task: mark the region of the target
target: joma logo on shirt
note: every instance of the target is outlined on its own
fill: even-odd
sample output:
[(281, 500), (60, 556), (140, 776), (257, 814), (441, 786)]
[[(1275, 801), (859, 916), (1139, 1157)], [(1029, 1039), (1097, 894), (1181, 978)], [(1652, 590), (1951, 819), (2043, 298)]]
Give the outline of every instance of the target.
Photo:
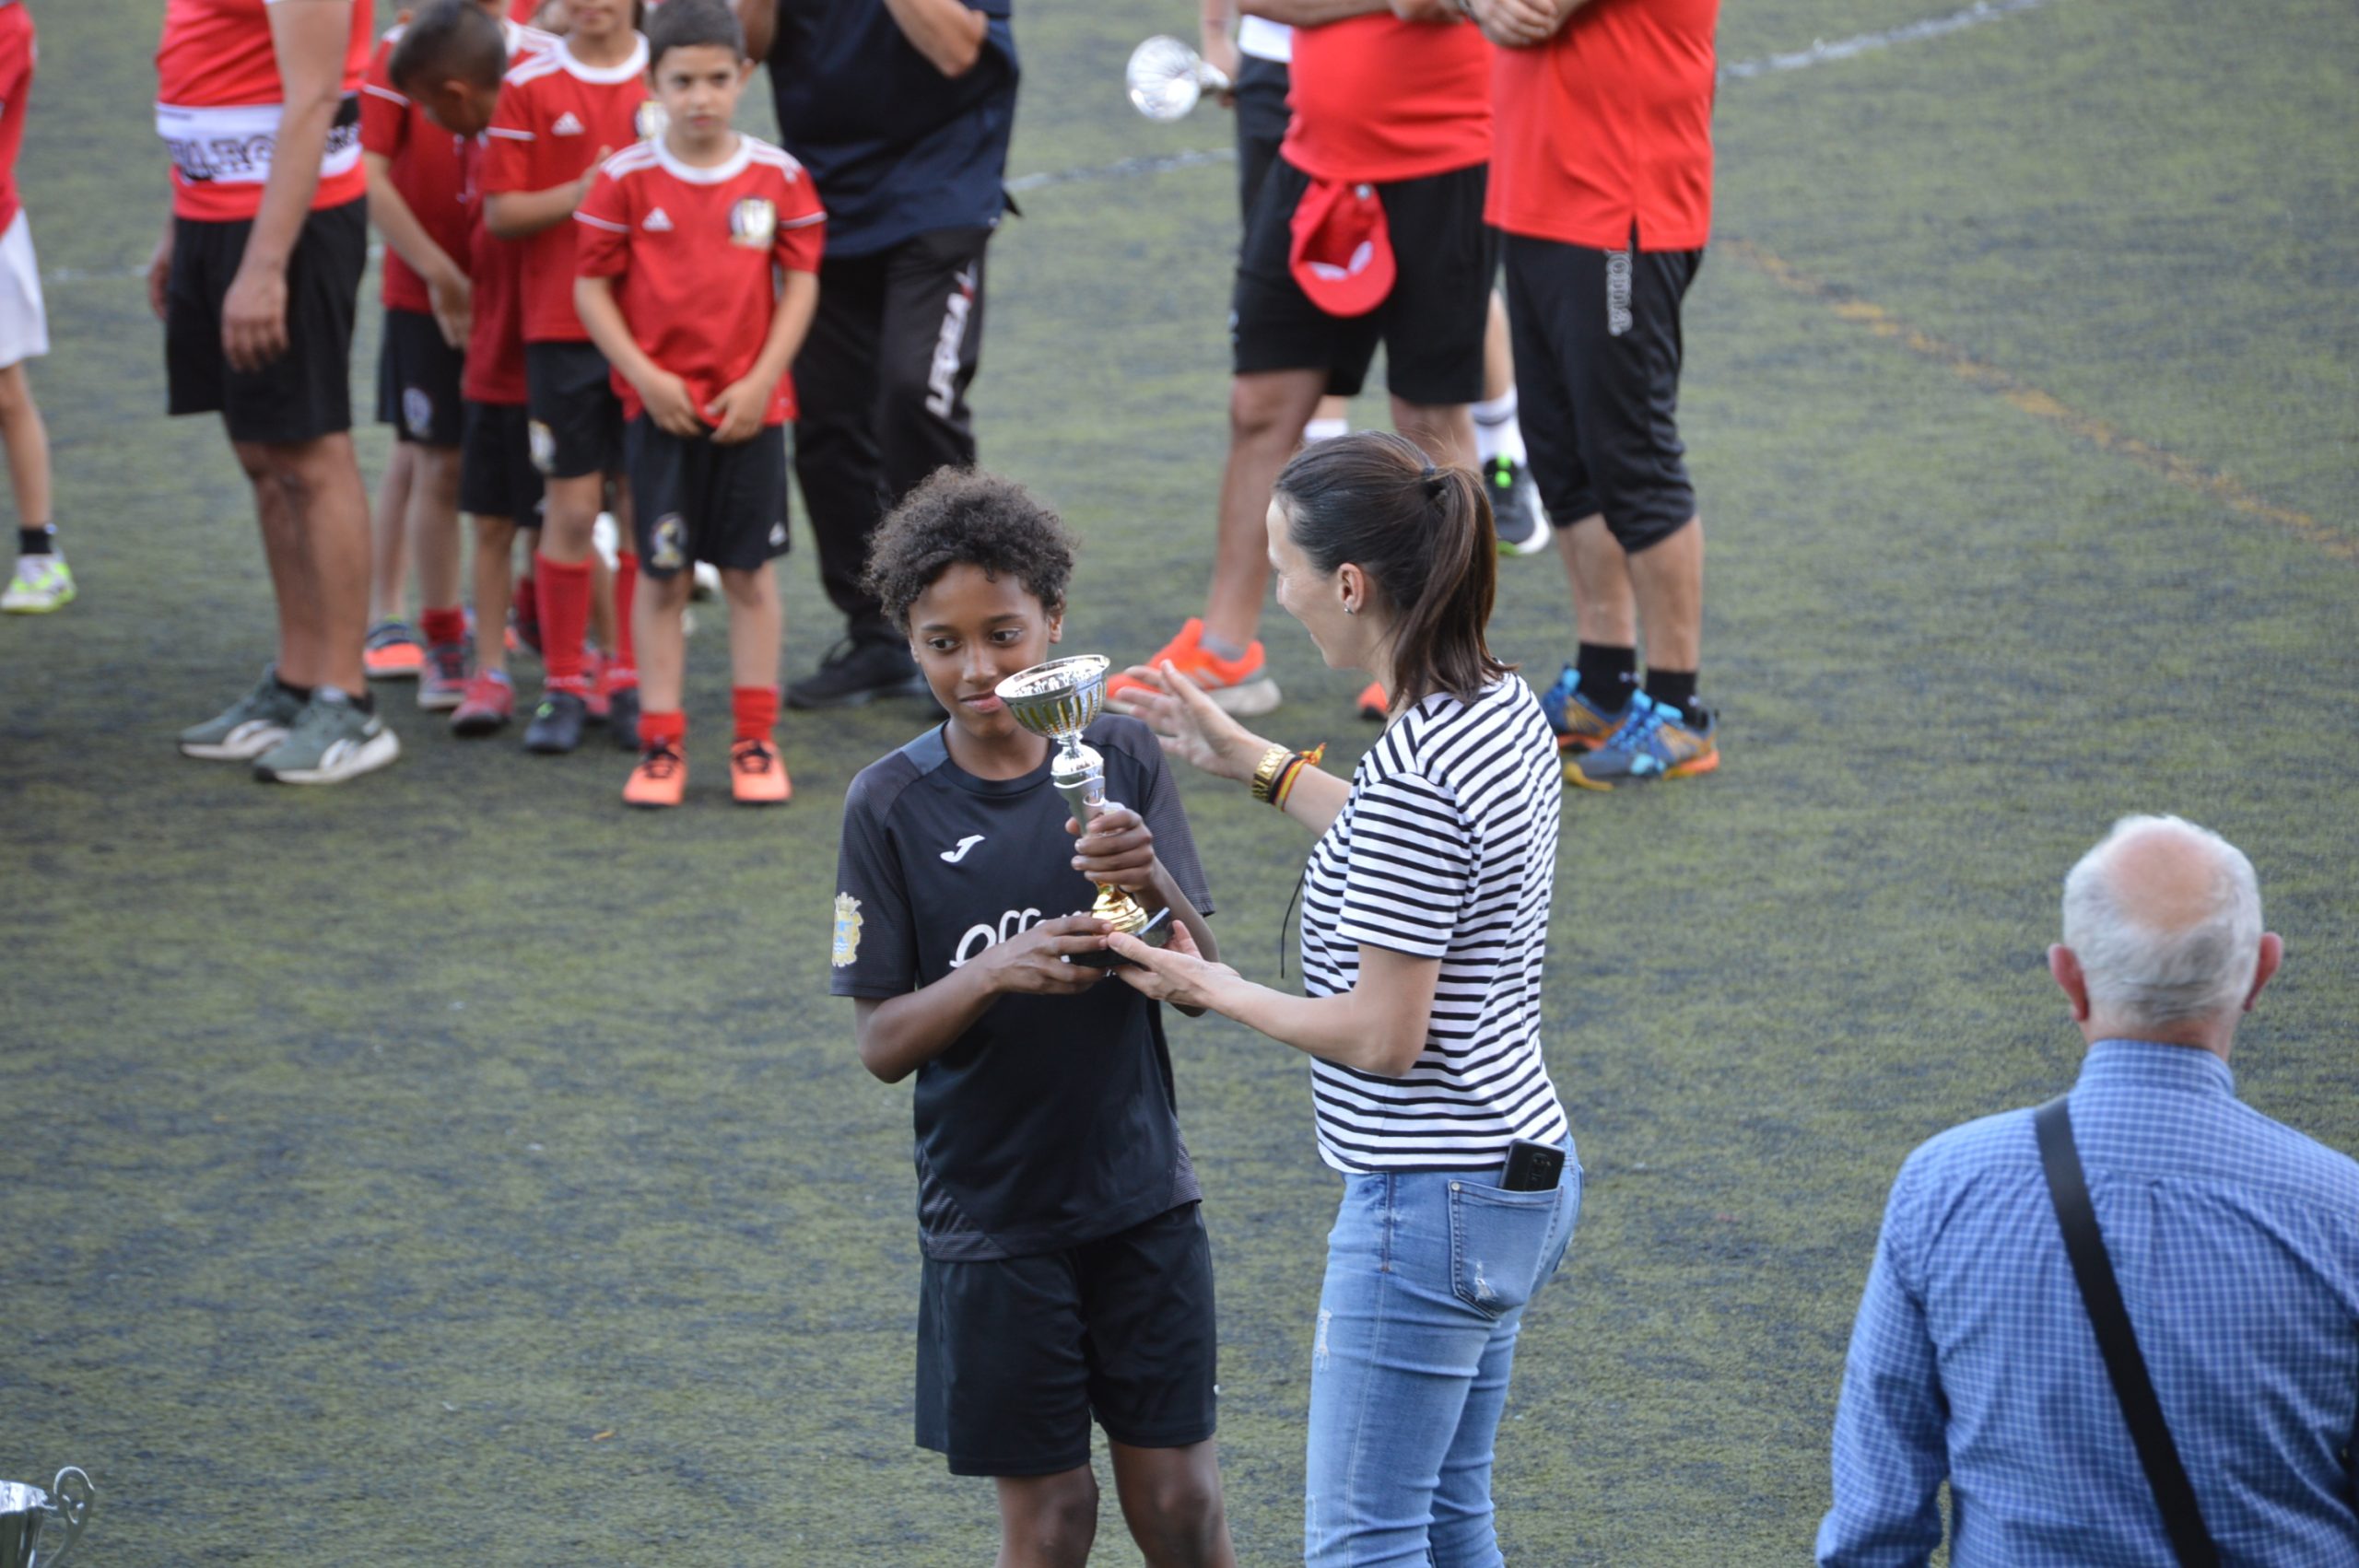
[(980, 922), (972, 926), (963, 934), (950, 961), (953, 969), (961, 966), (999, 942), (1009, 941), (1039, 923), (1045, 917), (1037, 907), (1005, 911), (995, 926)]

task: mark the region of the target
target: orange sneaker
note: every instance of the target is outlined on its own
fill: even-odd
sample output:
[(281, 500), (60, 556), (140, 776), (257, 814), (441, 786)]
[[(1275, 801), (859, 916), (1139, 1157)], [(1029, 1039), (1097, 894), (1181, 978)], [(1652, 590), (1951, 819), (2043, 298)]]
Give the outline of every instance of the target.
[(733, 744), (731, 752), (732, 790), (737, 804), (762, 805), (784, 803), (792, 799), (792, 782), (774, 743), (767, 740), (739, 740)]
[(366, 635), (363, 652), (365, 672), (369, 679), (416, 679), (425, 661), (425, 648), (405, 622), (386, 619), (374, 625)]
[(644, 753), (624, 786), (623, 800), (628, 806), (650, 809), (675, 807), (683, 802), (687, 779), (686, 759), (668, 743), (659, 742)]
[[(1145, 661), (1152, 668), (1169, 661), (1203, 688), (1216, 705), (1235, 717), (1249, 718), (1272, 712), (1281, 702), (1280, 689), (1266, 672), (1263, 646), (1258, 639), (1250, 644), (1241, 658), (1225, 660), (1202, 646), (1203, 621), (1191, 617), (1173, 639)], [(1118, 674), (1108, 683), (1106, 707), (1117, 712), (1131, 712), (1127, 700), (1131, 694), (1153, 690), (1141, 682)]]
[(1360, 695), (1357, 700), (1359, 715), (1365, 720), (1380, 722), (1387, 719), (1389, 712), (1389, 697), (1380, 683), (1371, 683)]

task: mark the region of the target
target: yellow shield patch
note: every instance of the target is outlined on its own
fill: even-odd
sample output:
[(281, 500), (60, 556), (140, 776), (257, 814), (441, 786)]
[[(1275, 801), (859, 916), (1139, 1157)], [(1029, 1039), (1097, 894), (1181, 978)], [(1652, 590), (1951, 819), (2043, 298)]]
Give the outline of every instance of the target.
[(847, 893), (839, 893), (835, 899), (832, 949), (832, 965), (836, 967), (849, 966), (856, 960), (863, 918), (859, 912), (860, 902)]

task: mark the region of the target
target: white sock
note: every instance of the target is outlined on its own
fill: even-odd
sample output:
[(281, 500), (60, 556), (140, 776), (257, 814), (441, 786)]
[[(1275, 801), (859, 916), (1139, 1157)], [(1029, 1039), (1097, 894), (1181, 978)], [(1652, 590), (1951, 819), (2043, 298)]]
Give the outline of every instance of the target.
[(1306, 446), (1349, 434), (1349, 420), (1341, 417), (1325, 419), (1315, 418), (1306, 423), (1303, 438)]
[(1485, 463), (1500, 455), (1520, 466), (1526, 462), (1527, 453), (1518, 417), (1518, 395), (1512, 384), (1500, 398), (1474, 403), (1471, 409), (1475, 430), (1478, 462)]

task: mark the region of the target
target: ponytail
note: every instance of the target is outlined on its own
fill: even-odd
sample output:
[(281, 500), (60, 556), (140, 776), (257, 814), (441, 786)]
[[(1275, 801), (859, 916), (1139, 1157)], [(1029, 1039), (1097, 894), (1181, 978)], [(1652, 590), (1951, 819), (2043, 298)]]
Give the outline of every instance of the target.
[(1394, 434), (1368, 432), (1317, 442), (1292, 459), (1273, 489), (1292, 539), (1320, 572), (1332, 575), (1348, 561), (1367, 575), (1392, 613), (1391, 675), (1397, 697), (1412, 702), (1445, 691), (1465, 703), (1513, 668), (1493, 657), (1484, 637), (1496, 595), (1497, 556), (1492, 508), (1475, 474), (1462, 467), (1436, 467), (1416, 445)]

